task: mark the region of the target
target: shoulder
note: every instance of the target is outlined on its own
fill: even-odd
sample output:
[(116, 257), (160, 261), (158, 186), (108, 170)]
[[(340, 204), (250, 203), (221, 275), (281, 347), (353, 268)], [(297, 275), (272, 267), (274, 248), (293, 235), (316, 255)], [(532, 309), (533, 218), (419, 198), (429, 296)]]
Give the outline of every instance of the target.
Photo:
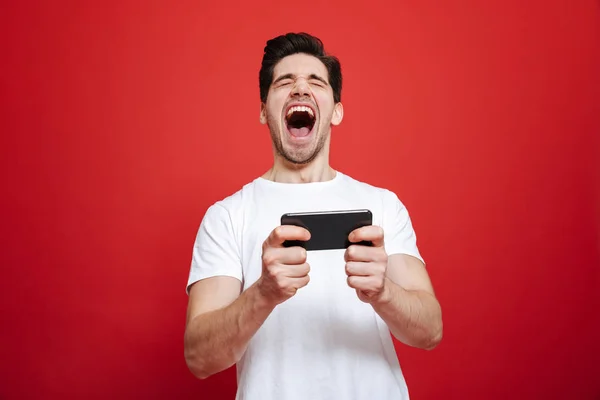
[(243, 212), (245, 205), (252, 196), (254, 191), (255, 181), (251, 181), (243, 186), (238, 190), (215, 201), (209, 206), (203, 219), (211, 219), (215, 218), (220, 219), (226, 218), (234, 221), (236, 218), (240, 217)]
[(384, 208), (389, 208), (391, 207), (396, 209), (400, 208), (404, 208), (404, 205), (396, 192), (384, 187), (374, 185), (364, 181), (359, 180), (348, 175), (342, 174), (342, 179), (346, 188), (355, 191), (363, 193), (371, 197), (376, 198), (381, 201)]

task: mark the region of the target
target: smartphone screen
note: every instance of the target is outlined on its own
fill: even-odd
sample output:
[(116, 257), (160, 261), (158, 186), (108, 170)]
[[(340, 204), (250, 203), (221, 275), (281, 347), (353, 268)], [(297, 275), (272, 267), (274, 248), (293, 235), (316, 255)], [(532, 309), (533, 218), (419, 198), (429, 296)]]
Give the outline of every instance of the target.
[[(281, 218), (281, 225), (293, 225), (302, 227), (308, 230), (311, 234), (311, 238), (307, 241), (285, 241), (284, 247), (299, 246), (303, 247), (307, 250), (321, 250), (344, 249), (352, 244), (348, 239), (348, 235), (355, 229), (365, 226), (372, 225), (372, 215), (371, 210), (361, 209), (359, 210), (349, 210), (295, 213), (284, 214)], [(355, 244), (368, 245), (373, 245), (369, 242), (361, 242)]]

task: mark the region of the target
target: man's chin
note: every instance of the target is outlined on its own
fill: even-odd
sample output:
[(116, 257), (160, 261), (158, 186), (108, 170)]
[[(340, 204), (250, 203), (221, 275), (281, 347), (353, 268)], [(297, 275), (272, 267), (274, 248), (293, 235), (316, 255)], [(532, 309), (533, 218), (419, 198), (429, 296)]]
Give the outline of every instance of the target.
[(283, 148), (279, 148), (278, 151), (279, 155), (285, 160), (291, 164), (299, 166), (305, 165), (309, 163), (315, 159), (318, 154), (318, 149), (304, 149), (295, 151), (290, 149)]
[(316, 154), (291, 154), (288, 152), (280, 152), (281, 156), (288, 162), (291, 164), (299, 166), (305, 165), (310, 163), (316, 156)]
[(301, 166), (311, 163), (318, 155), (324, 146), (320, 145), (319, 144), (313, 131), (306, 140), (299, 140), (292, 138), (289, 132), (282, 132), (283, 134), (278, 138), (273, 137), (275, 147), (279, 156), (285, 160), (289, 164), (297, 166)]

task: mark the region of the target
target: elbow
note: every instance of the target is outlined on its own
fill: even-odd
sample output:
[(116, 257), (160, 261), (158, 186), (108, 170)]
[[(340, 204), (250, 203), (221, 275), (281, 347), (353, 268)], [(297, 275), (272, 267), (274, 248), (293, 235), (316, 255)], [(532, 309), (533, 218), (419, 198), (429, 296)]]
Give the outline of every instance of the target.
[(204, 370), (200, 368), (195, 368), (188, 365), (188, 367), (190, 371), (194, 377), (200, 380), (203, 380), (213, 375), (213, 374)]
[(186, 363), (189, 370), (195, 378), (202, 380), (206, 379), (219, 372), (226, 368), (215, 368), (209, 365), (203, 360), (196, 357), (194, 358), (186, 356)]
[(442, 331), (440, 330), (439, 332), (431, 336), (431, 337), (428, 341), (423, 348), (425, 350), (430, 351), (435, 349), (440, 343), (442, 339), (443, 335)]
[(441, 306), (437, 302), (437, 309), (434, 317), (430, 326), (429, 334), (427, 336), (427, 340), (422, 348), (425, 350), (430, 351), (438, 347), (442, 340), (443, 336), (443, 323)]
[(192, 354), (186, 350), (185, 355), (185, 361), (188, 368), (192, 375), (198, 379), (205, 379), (214, 374), (206, 368), (202, 359), (202, 358)]
[(198, 347), (198, 340), (195, 341), (187, 327), (184, 336), (184, 359), (189, 371), (198, 379), (206, 379), (216, 372), (211, 367), (211, 363), (207, 355), (199, 345)]
[(193, 375), (195, 377), (199, 379), (205, 379), (209, 377), (215, 373), (210, 366), (207, 357), (197, 348), (190, 343), (186, 342), (184, 348), (184, 358), (187, 366), (189, 370)]
[(429, 336), (428, 340), (427, 341), (423, 347), (424, 350), (430, 351), (436, 348), (440, 343), (443, 337), (443, 325), (441, 319), (440, 319), (439, 323)]
[(191, 349), (185, 349), (185, 362), (190, 372), (198, 379), (204, 380), (234, 365), (238, 361), (237, 357), (233, 362), (220, 362), (223, 360), (212, 360), (204, 356), (198, 352)]
[(203, 380), (213, 375), (210, 373), (205, 372), (202, 370), (198, 369), (194, 369), (190, 368), (190, 372), (191, 371), (193, 376), (198, 379), (201, 380)]

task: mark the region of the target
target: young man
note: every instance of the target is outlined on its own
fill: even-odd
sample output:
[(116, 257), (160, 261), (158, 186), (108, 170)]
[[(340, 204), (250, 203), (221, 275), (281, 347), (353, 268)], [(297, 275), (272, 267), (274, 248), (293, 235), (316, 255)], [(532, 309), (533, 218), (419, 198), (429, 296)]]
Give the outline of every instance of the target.
[[(195, 243), (188, 284), (189, 302), (185, 335), (185, 359), (192, 373), (199, 378), (205, 378), (238, 363), (238, 399), (258, 400), (317, 399), (408, 399), (408, 391), (394, 348), (390, 332), (402, 343), (424, 349), (433, 349), (442, 338), (441, 310), (416, 244), (416, 239), (407, 210), (393, 192), (357, 181), (329, 166), (330, 128), (341, 123), (343, 116), (341, 100), (342, 77), (339, 60), (325, 53), (320, 40), (307, 34), (287, 34), (268, 41), (259, 75), (261, 102), (260, 122), (268, 126), (272, 138), (274, 162), (269, 170), (234, 194), (212, 205), (202, 220)], [(373, 246), (352, 245), (345, 250), (307, 251), (300, 247), (283, 247), (284, 240), (307, 240), (311, 236), (307, 230), (293, 226), (279, 226), (282, 214), (292, 212), (342, 210), (369, 209), (373, 215), (373, 225), (355, 230), (349, 237), (350, 242), (371, 241)]]

